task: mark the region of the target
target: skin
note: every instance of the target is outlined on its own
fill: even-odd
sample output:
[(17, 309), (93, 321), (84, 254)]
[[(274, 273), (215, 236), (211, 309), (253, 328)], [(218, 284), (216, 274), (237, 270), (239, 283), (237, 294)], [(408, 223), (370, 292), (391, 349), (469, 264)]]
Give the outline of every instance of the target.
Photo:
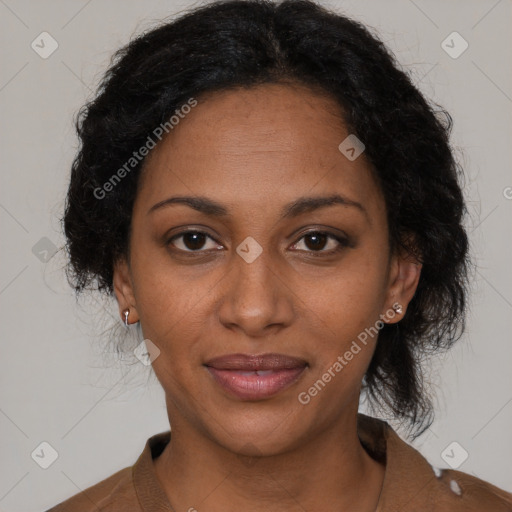
[[(298, 393), (308, 390), (366, 328), (374, 325), (397, 301), (404, 309), (387, 322), (398, 322), (403, 316), (418, 284), (421, 266), (408, 256), (390, 253), (385, 203), (364, 154), (350, 162), (337, 147), (349, 135), (336, 101), (300, 85), (266, 84), (261, 86), (213, 93), (198, 98), (199, 103), (148, 156), (133, 209), (129, 261), (121, 260), (115, 264), (114, 285), (120, 311), (130, 308), (129, 323), (140, 321), (144, 336), (161, 350), (152, 367), (164, 390), (173, 440), (154, 462), (157, 475), (175, 511), (193, 508), (210, 512), (336, 510), (375, 511), (386, 468), (371, 458), (358, 440), (356, 422), (361, 383), (377, 342), (376, 336), (305, 406), (298, 401)], [(305, 359), (309, 365), (295, 384), (273, 397), (257, 401), (243, 401), (228, 395), (202, 366), (209, 358), (232, 353), (260, 354), (276, 352)], [(282, 220), (281, 208), (303, 196), (329, 196), (335, 193), (361, 204), (364, 210), (350, 205), (331, 205)], [(205, 196), (225, 206), (229, 214), (217, 217), (197, 211), (184, 204), (172, 204), (147, 213), (154, 204), (174, 196)], [(262, 254), (249, 264), (235, 250), (250, 235), (262, 247)], [(317, 244), (304, 233), (321, 231), (348, 237), (350, 245), (342, 245), (330, 237)], [(192, 228), (208, 234), (202, 244), (184, 236), (169, 242), (170, 237)]]

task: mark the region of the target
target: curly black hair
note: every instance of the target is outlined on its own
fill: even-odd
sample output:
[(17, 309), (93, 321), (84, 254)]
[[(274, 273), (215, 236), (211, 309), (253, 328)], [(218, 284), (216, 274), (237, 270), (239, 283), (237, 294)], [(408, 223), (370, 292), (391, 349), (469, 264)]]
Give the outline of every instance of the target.
[(424, 355), (450, 347), (464, 331), (469, 267), (468, 238), (462, 223), (466, 212), (461, 186), (462, 170), (451, 150), (449, 139), (453, 123), (449, 112), (425, 99), (385, 45), (362, 24), (308, 0), (274, 2), (267, 0), (220, 0), (189, 11), (174, 20), (167, 20), (137, 37), (115, 53), (94, 98), (81, 108), (75, 120), (80, 146), (74, 161), (62, 220), (68, 257), (67, 276), (77, 295), (89, 288), (113, 296), (113, 263), (129, 254), (131, 216), (144, 158), (123, 175), (123, 181), (105, 192), (104, 186), (147, 140), (158, 126), (165, 123), (181, 106), (205, 93), (269, 83), (300, 83), (336, 99), (343, 112), (345, 124), (365, 145), (365, 155), (375, 169), (376, 177), (386, 202), (391, 250), (405, 250), (416, 256), (423, 266), (417, 290), (400, 324), (384, 325), (363, 384), (373, 404), (385, 409), (421, 433), (433, 422), (432, 403), (424, 391), (420, 361)]

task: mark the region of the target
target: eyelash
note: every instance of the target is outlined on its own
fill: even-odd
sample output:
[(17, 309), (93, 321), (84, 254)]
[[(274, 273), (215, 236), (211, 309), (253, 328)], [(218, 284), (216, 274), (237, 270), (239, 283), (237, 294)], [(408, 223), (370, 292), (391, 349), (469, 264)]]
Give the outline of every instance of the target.
[[(339, 252), (351, 244), (347, 238), (325, 231), (313, 230), (303, 234), (293, 245), (297, 245), (301, 240), (307, 236), (313, 235), (326, 235), (328, 239), (333, 239), (339, 244), (336, 248), (327, 251), (323, 250), (315, 251), (311, 250), (305, 251), (300, 249), (299, 252), (306, 252), (315, 257), (319, 257), (331, 255)], [(174, 235), (167, 241), (167, 245), (172, 245), (172, 242), (188, 234), (201, 234), (205, 235), (216, 243), (219, 243), (206, 232), (197, 230), (186, 230)], [(199, 255), (208, 252), (208, 250), (186, 250), (175, 248), (178, 251), (192, 255)]]

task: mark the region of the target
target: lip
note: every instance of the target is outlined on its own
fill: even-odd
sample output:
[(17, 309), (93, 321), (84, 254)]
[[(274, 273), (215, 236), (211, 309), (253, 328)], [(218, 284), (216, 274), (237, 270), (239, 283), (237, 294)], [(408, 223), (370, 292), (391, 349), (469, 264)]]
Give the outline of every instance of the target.
[(260, 400), (274, 396), (294, 384), (302, 374), (308, 365), (305, 360), (281, 354), (272, 353), (259, 355), (231, 354), (209, 360), (205, 365), (217, 383), (230, 394), (242, 400)]

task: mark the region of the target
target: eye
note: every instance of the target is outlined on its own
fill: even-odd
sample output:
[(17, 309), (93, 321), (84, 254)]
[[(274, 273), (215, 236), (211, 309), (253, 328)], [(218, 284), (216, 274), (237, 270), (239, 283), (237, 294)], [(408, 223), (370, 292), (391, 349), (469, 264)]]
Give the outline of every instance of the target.
[[(292, 247), (298, 250), (310, 252), (312, 255), (317, 256), (336, 253), (349, 245), (349, 241), (345, 238), (328, 232), (318, 231), (310, 231), (302, 236)], [(326, 250), (323, 249), (328, 246), (329, 239), (331, 242), (331, 247)], [(302, 243), (307, 249), (298, 248)], [(304, 243), (299, 241), (304, 240)]]
[[(333, 254), (341, 250), (345, 247), (349, 246), (349, 242), (347, 238), (327, 232), (317, 231), (306, 232), (291, 248), (301, 251), (308, 252), (314, 256), (328, 255)], [(180, 251), (191, 253), (199, 253), (222, 248), (214, 239), (205, 232), (193, 230), (188, 230), (177, 234), (170, 238), (167, 243), (172, 245)], [(205, 246), (209, 239), (211, 242), (211, 247)], [(302, 243), (305, 249), (300, 247)]]
[[(206, 233), (199, 231), (190, 231), (184, 231), (175, 235), (168, 240), (168, 244), (171, 244), (178, 249), (187, 252), (205, 252), (199, 249), (209, 250), (218, 248), (219, 246), (215, 240)], [(204, 248), (204, 245), (208, 238), (213, 242), (213, 246)], [(180, 243), (175, 243), (175, 242), (181, 239)]]

